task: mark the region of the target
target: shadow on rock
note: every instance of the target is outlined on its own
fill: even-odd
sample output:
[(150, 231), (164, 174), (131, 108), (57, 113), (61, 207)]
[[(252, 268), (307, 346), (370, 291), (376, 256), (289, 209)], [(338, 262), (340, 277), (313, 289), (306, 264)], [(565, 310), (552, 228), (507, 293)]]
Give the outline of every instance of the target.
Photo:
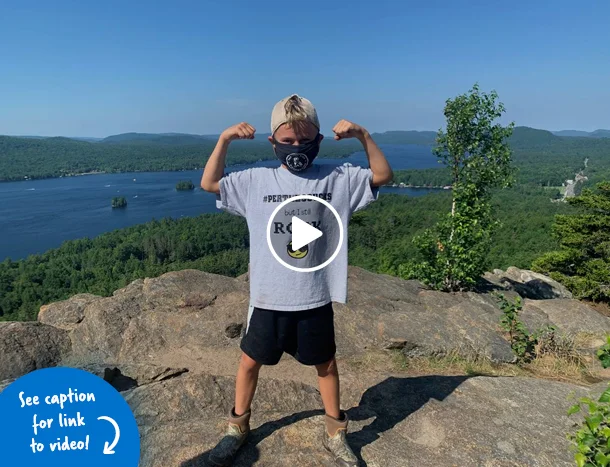
[(347, 437), (350, 445), (363, 466), (367, 465), (361, 454), (362, 448), (378, 439), (381, 433), (391, 429), (410, 415), (418, 410), (431, 399), (442, 401), (471, 376), (432, 376), (408, 377), (402, 378), (390, 377), (365, 391), (357, 407), (351, 408), (347, 412), (352, 421), (360, 421), (375, 418), (372, 422), (356, 432), (348, 433)]
[[(237, 457), (232, 465), (241, 467), (252, 466), (259, 460), (260, 454), (257, 445), (266, 438), (276, 431), (305, 419), (323, 414), (324, 410), (309, 410), (283, 417), (280, 419), (266, 422), (257, 428), (252, 430), (248, 439), (238, 453)], [(194, 458), (182, 463), (180, 467), (201, 467), (209, 465), (207, 462), (210, 451), (207, 451), (202, 454)]]
[[(391, 429), (423, 406), (431, 399), (442, 401), (470, 376), (434, 376), (428, 376), (399, 378), (391, 377), (366, 390), (362, 396), (358, 406), (348, 409), (347, 412), (353, 423), (373, 418), (372, 422), (359, 430), (348, 434), (349, 443), (363, 466), (367, 465), (361, 455), (363, 447), (376, 441), (382, 433)], [(251, 431), (249, 439), (239, 452), (233, 465), (238, 466), (252, 466), (261, 458), (257, 445), (278, 430), (305, 419), (323, 414), (324, 410), (309, 410), (286, 416), (278, 420), (270, 421)], [(210, 450), (192, 459), (182, 463), (180, 467), (197, 467), (206, 466)], [(324, 449), (320, 443), (320, 450)]]
[(552, 285), (540, 279), (533, 279), (523, 283), (512, 279), (508, 277), (502, 277), (502, 285), (490, 281), (484, 278), (480, 278), (476, 285), (475, 290), (478, 293), (490, 293), (495, 292), (504, 293), (508, 291), (513, 291), (522, 297), (535, 300), (561, 298)]
[(559, 298), (554, 289), (551, 285), (539, 279), (534, 279), (529, 281), (524, 284), (506, 277), (505, 282), (508, 282), (513, 289), (523, 297), (536, 300), (541, 299), (548, 299)]

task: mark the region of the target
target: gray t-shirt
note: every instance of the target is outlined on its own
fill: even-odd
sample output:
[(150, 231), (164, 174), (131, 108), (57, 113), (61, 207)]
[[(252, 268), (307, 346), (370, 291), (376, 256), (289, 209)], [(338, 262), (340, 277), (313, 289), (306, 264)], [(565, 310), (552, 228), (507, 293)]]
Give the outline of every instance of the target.
[[(347, 228), (352, 213), (361, 209), (377, 198), (378, 189), (371, 186), (372, 170), (349, 165), (335, 166), (315, 164), (302, 174), (294, 174), (285, 168), (254, 168), (227, 174), (220, 180), (220, 194), (217, 201), (217, 208), (246, 218), (250, 235), (250, 306), (281, 311), (292, 311), (312, 309), (333, 301), (345, 304), (347, 296)], [(270, 217), (277, 206), (287, 199), (299, 195), (311, 195), (329, 202), (337, 211), (342, 221), (344, 232), (344, 239), (337, 257), (327, 266), (314, 272), (297, 272), (285, 267), (275, 259), (267, 243), (267, 228)], [(286, 263), (302, 268), (316, 266), (332, 255), (338, 243), (338, 228), (335, 218), (330, 210), (319, 203), (311, 200), (302, 200), (290, 203), (276, 215), (272, 224), (271, 236), (275, 251)], [(288, 249), (291, 239), (290, 224), (293, 214), (323, 231), (324, 235), (310, 244), (308, 253), (304, 258), (297, 252), (290, 255)]]

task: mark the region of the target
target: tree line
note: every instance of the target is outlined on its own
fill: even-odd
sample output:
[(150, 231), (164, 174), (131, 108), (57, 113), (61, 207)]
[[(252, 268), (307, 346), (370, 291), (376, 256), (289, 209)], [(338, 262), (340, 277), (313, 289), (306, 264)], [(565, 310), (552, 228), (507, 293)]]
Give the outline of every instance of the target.
[[(610, 140), (585, 138), (562, 138), (540, 130), (506, 127), (492, 123), (504, 110), (495, 93), (481, 93), (476, 85), (469, 93), (447, 101), (445, 112), (448, 121), (447, 130), (438, 132), (434, 154), (446, 164), (446, 168), (396, 172), (395, 180), (416, 185), (453, 185), (451, 191), (416, 198), (384, 194), (376, 204), (352, 217), (349, 232), (349, 263), (377, 272), (418, 279), (441, 290), (465, 290), (472, 288), (485, 270), (514, 266), (539, 270), (559, 279), (579, 297), (610, 302), (610, 238), (610, 184), (597, 181), (610, 178)], [(84, 239), (66, 241), (58, 248), (18, 261), (4, 260), (0, 265), (0, 320), (35, 320), (40, 306), (84, 292), (106, 296), (136, 279), (188, 268), (232, 276), (243, 273), (247, 270), (249, 241), (245, 220), (223, 213), (180, 219), (166, 218)], [(85, 163), (102, 147), (106, 158), (119, 164), (119, 155), (130, 154), (129, 165), (138, 159), (131, 156), (141, 154), (141, 163), (151, 165), (150, 150), (154, 148), (153, 162), (172, 164), (167, 154), (185, 157), (185, 146), (152, 147), (148, 143), (107, 145), (52, 138), (53, 156), (69, 155), (67, 168), (76, 161)], [(582, 195), (565, 203), (550, 203), (559, 193), (555, 187), (581, 170), (590, 178)], [(0, 137), (0, 148), (7, 147), (34, 163), (43, 141)], [(236, 153), (251, 158), (257, 144), (269, 144), (257, 141), (237, 146)], [(332, 145), (335, 157), (345, 156), (347, 146)], [(0, 158), (0, 163), (15, 168), (11, 159)], [(42, 167), (50, 163), (50, 159), (39, 159)], [(206, 144), (194, 146), (200, 152)], [(74, 148), (81, 148), (89, 159)], [(399, 135), (391, 134), (395, 142)]]
[[(67, 138), (21, 138), (0, 136), (0, 181), (22, 180), (26, 177), (32, 179), (66, 176), (77, 173), (103, 172), (110, 173), (124, 172), (196, 170), (203, 167), (215, 144), (215, 140), (191, 135), (179, 136), (149, 135), (118, 135), (108, 143), (79, 141)], [(541, 186), (560, 186), (568, 179), (573, 179), (576, 173), (584, 168), (584, 160), (588, 159), (587, 177), (594, 183), (610, 179), (610, 138), (558, 137), (547, 131), (517, 126), (508, 141), (512, 151), (512, 160), (517, 170), (515, 175), (518, 183), (529, 183)], [(229, 165), (253, 163), (262, 160), (273, 160), (274, 156), (270, 144), (261, 137), (252, 141), (238, 141), (231, 145), (227, 161)], [(441, 186), (450, 184), (451, 180), (446, 168), (409, 170), (398, 173), (393, 182), (424, 186)], [(417, 144), (434, 146), (437, 134), (431, 132), (400, 131), (373, 134), (379, 144)], [(320, 158), (342, 158), (362, 149), (358, 143), (350, 141), (337, 141), (327, 138), (321, 146)]]
[[(191, 268), (229, 276), (237, 276), (247, 271), (249, 240), (247, 226), (242, 218), (224, 213), (185, 218), (165, 218), (102, 234), (94, 238), (85, 238), (66, 241), (58, 248), (17, 261), (6, 259), (0, 264), (0, 320), (34, 320), (41, 305), (86, 292), (105, 296), (139, 278), (154, 277), (169, 271)], [(418, 251), (412, 241), (414, 237), (433, 225), (451, 206), (451, 193), (441, 193), (414, 198), (401, 195), (383, 195), (368, 208), (355, 214), (349, 226), (349, 263), (372, 271), (396, 275), (405, 258), (417, 257)], [(505, 268), (511, 265), (527, 268), (539, 256), (558, 247), (559, 242), (550, 237), (554, 214), (571, 212), (574, 208), (563, 203), (550, 203), (548, 193), (542, 188), (519, 186), (496, 194), (493, 199), (494, 211), (503, 224), (498, 230), (487, 259), (489, 268)]]
[[(175, 145), (159, 143), (154, 141), (140, 141), (136, 143), (100, 143), (81, 141), (61, 137), (36, 139), (0, 136), (0, 181), (11, 181), (68, 176), (72, 174), (96, 172), (116, 173), (121, 172), (195, 170), (203, 167), (214, 147), (216, 142), (212, 140), (201, 139), (199, 144)], [(253, 141), (239, 141), (232, 144), (227, 157), (227, 165), (244, 164), (276, 159), (269, 141), (255, 140)], [(355, 143), (340, 141), (328, 140), (321, 146), (320, 157), (331, 158), (343, 158), (362, 148)]]

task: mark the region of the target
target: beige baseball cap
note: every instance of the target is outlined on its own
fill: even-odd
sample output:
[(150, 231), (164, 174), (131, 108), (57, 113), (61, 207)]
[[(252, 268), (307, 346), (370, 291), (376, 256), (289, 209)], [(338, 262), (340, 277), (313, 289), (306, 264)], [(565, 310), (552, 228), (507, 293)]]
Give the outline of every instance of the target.
[(272, 136), (281, 125), (290, 121), (289, 114), (292, 118), (296, 115), (298, 120), (303, 120), (311, 122), (319, 131), (320, 127), (319, 121), (316, 109), (309, 100), (296, 94), (292, 94), (276, 103), (272, 111), (271, 120), (271, 130)]

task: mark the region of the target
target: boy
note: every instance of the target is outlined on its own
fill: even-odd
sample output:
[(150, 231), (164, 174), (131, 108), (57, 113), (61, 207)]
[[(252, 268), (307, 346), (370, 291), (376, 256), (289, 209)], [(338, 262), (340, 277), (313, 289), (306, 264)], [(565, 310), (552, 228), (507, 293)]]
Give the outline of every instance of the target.
[[(210, 453), (209, 460), (212, 465), (229, 465), (249, 433), (250, 406), (254, 395), (261, 365), (276, 365), (285, 351), (302, 363), (316, 368), (321, 396), (325, 411), (325, 427), (322, 442), (339, 466), (357, 466), (359, 461), (346, 442), (348, 417), (340, 408), (338, 371), (336, 363), (332, 301), (345, 303), (347, 290), (347, 242), (337, 246), (339, 253), (333, 261), (323, 269), (311, 272), (294, 271), (277, 262), (266, 243), (269, 218), (280, 203), (296, 195), (311, 194), (328, 202), (337, 210), (345, 232), (352, 213), (364, 207), (376, 199), (378, 187), (391, 181), (393, 173), (384, 156), (365, 128), (343, 119), (333, 129), (335, 139), (358, 138), (366, 151), (370, 169), (348, 166), (312, 165), (322, 139), (317, 112), (310, 101), (295, 94), (278, 102), (272, 110), (270, 143), (281, 164), (278, 168), (254, 168), (224, 175), (225, 159), (230, 142), (239, 139), (254, 139), (255, 128), (244, 122), (226, 129), (222, 134), (204, 169), (200, 187), (219, 195), (218, 208), (247, 218), (250, 234), (250, 306), (245, 334), (240, 345), (242, 353), (236, 379), (235, 404), (229, 415), (228, 433)], [(295, 250), (291, 248), (291, 229), (288, 223), (274, 222), (274, 229), (269, 235), (293, 264), (310, 265), (334, 248), (317, 239), (314, 245)], [(298, 201), (299, 212), (310, 213), (328, 209), (311, 200)], [(333, 237), (332, 220), (312, 222), (313, 227), (325, 226), (325, 239)]]

